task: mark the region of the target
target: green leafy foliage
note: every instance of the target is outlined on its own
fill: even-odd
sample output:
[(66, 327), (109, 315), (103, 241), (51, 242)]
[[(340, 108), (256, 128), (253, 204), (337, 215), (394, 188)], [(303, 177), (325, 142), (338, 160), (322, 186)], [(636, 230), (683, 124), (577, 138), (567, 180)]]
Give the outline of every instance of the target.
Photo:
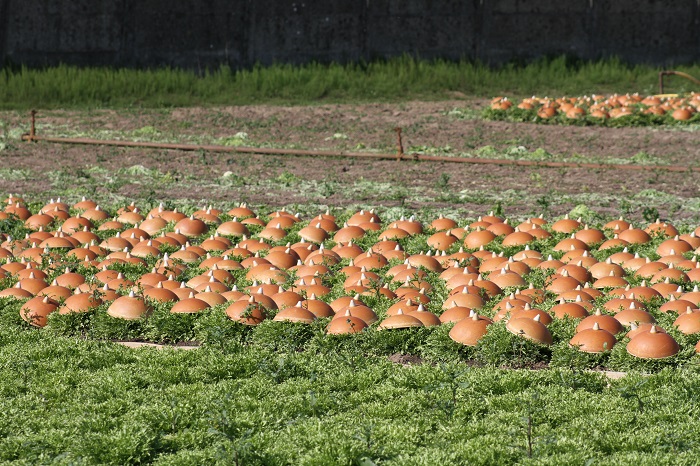
[(314, 335), (316, 333), (322, 331), (322, 327), (318, 324), (313, 326), (308, 324), (288, 322), (277, 322), (270, 320), (266, 320), (256, 327), (251, 336), (251, 345), (261, 348), (265, 350), (283, 353), (294, 352), (301, 350)]
[(144, 322), (142, 326), (143, 335), (147, 340), (162, 343), (170, 343), (194, 340), (195, 332), (194, 333), (195, 324), (202, 314), (198, 313), (191, 314), (175, 313), (169, 312), (172, 307), (172, 303), (159, 303), (153, 305), (153, 311)]
[[(471, 367), (460, 362), (403, 366), (381, 357), (355, 355), (340, 349), (323, 357), (309, 351), (280, 354), (253, 345), (236, 352), (223, 352), (214, 346), (193, 351), (129, 349), (107, 342), (77, 339), (44, 332), (12, 333), (5, 325), (0, 330), (0, 377), (0, 403), (7, 414), (0, 425), (0, 460), (21, 463), (146, 464), (220, 463), (225, 464), (473, 464), (512, 463), (577, 464), (614, 458), (622, 462), (658, 461), (692, 465), (698, 453), (696, 419), (700, 406), (698, 379), (693, 372), (666, 369), (653, 376), (608, 380), (603, 375), (576, 370), (522, 371)], [(584, 426), (596, 425), (594, 432)]]
[(103, 304), (96, 309), (90, 320), (90, 336), (97, 339), (110, 340), (131, 340), (142, 339), (144, 319), (134, 320), (128, 320), (111, 317), (107, 312), (108, 304)]
[[(469, 95), (494, 96), (507, 91), (519, 96), (542, 95), (579, 95), (608, 92), (650, 92), (656, 89), (660, 68), (649, 66), (631, 66), (614, 59), (589, 62), (562, 57), (540, 59), (528, 64), (510, 63), (495, 67), (469, 61), (427, 60), (405, 56), (386, 60), (377, 60), (365, 63), (331, 64), (310, 63), (302, 66), (279, 64), (234, 70), (226, 66), (203, 73), (169, 68), (145, 70), (104, 68), (81, 68), (65, 65), (43, 69), (34, 69), (6, 67), (0, 70), (0, 107), (8, 109), (87, 107), (163, 107), (205, 105), (229, 105), (273, 103), (302, 104), (322, 99), (333, 102), (360, 101), (404, 101), (408, 99), (435, 99), (454, 98), (454, 91)], [(158, 132), (153, 126), (146, 126), (138, 130), (138, 135), (149, 137)], [(222, 142), (233, 145), (245, 139), (243, 132)], [(696, 65), (676, 68), (696, 76), (700, 74)], [(690, 90), (683, 81), (676, 90)]]
[(504, 323), (500, 322), (489, 325), (487, 334), (479, 340), (477, 347), (477, 359), (484, 364), (499, 367), (507, 366), (510, 367), (528, 367), (538, 363), (547, 361), (550, 355), (550, 351), (547, 347), (537, 344), (532, 341), (513, 334), (507, 330)]

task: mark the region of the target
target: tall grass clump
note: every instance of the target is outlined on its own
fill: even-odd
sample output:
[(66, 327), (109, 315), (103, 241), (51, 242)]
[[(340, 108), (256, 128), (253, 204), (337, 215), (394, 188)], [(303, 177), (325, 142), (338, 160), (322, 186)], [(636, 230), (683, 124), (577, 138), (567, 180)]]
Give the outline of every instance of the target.
[[(656, 93), (659, 68), (647, 65), (628, 65), (615, 58), (598, 61), (583, 61), (567, 57), (543, 58), (527, 64), (511, 63), (496, 67), (470, 61), (425, 60), (407, 56), (392, 59), (344, 64), (309, 63), (301, 66), (282, 64), (267, 66), (257, 65), (247, 69), (234, 70), (226, 66), (200, 73), (190, 70), (168, 68), (144, 69), (85, 68), (66, 65), (40, 69), (7, 66), (0, 71), (0, 109), (12, 109), (72, 107), (170, 107), (175, 106), (268, 103), (307, 104), (320, 101), (339, 102), (402, 101), (413, 99), (437, 100), (454, 97), (456, 92), (469, 96), (488, 97), (502, 94), (517, 97), (532, 95), (577, 95), (594, 93), (629, 92)], [(676, 79), (669, 82), (671, 91), (691, 91), (692, 84)], [(692, 75), (700, 76), (700, 64), (677, 67)]]

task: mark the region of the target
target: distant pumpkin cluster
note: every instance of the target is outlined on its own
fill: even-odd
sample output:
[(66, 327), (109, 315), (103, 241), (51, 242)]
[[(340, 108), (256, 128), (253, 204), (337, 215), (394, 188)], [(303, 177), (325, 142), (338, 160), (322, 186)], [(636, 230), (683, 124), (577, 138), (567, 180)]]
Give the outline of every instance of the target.
[[(700, 333), (700, 292), (693, 282), (700, 282), (700, 265), (692, 254), (700, 252), (700, 229), (681, 235), (673, 225), (658, 221), (640, 230), (621, 218), (596, 229), (568, 217), (551, 222), (537, 216), (515, 225), (492, 213), (460, 227), (456, 220), (440, 217), (427, 224), (410, 217), (386, 223), (374, 211), (356, 211), (340, 226), (337, 217), (327, 211), (307, 221), (282, 209), (263, 218), (244, 204), (225, 211), (208, 207), (187, 215), (161, 206), (144, 213), (132, 204), (109, 214), (92, 201), (84, 199), (72, 205), (54, 199), (33, 214), (19, 196), (6, 198), (0, 219), (18, 218), (31, 233), (22, 239), (0, 234), (0, 278), (7, 286), (0, 295), (26, 301), (20, 311), (22, 318), (36, 327), (47, 325), (47, 315), (91, 312), (104, 304), (114, 319), (147, 319), (155, 302), (170, 303), (172, 314), (193, 314), (221, 304), (230, 319), (250, 327), (268, 319), (306, 324), (329, 317), (328, 334), (342, 334), (451, 324), (450, 338), (463, 345), (476, 346), (494, 322), (504, 321), (509, 332), (543, 345), (553, 344), (548, 325), (555, 319), (569, 318), (580, 321), (569, 344), (591, 354), (608, 350), (627, 336), (627, 352), (640, 358), (666, 358), (679, 352), (679, 344), (660, 326), (646, 308), (651, 300), (663, 301), (658, 312), (678, 314), (673, 326), (685, 334)], [(657, 240), (656, 260), (630, 253), (627, 248)], [(117, 264), (134, 264), (150, 270), (131, 280), (115, 269)], [(419, 234), (425, 237), (423, 252), (409, 254), (401, 244)], [(380, 313), (366, 304), (367, 296), (383, 296), (393, 303)], [(330, 279), (342, 274), (342, 296), (331, 299)], [(551, 238), (560, 238), (547, 258), (535, 246)], [(538, 268), (546, 274), (545, 286), (535, 287), (528, 277)], [(433, 287), (440, 279), (448, 294), (439, 298)], [(599, 262), (592, 253), (617, 250)], [(511, 252), (510, 256), (489, 251), (494, 245)], [(542, 306), (546, 298), (555, 297), (557, 304), (549, 308)], [(289, 239), (292, 230), (296, 241), (280, 244)], [(485, 309), (493, 309), (489, 316), (480, 314)], [(369, 233), (376, 241), (366, 242)]]
[(685, 96), (668, 95), (648, 96), (642, 96), (638, 94), (610, 95), (598, 95), (575, 97), (566, 97), (554, 98), (533, 96), (522, 100), (517, 105), (506, 97), (496, 97), (491, 100), (490, 108), (494, 110), (508, 111), (516, 108), (521, 110), (532, 111), (541, 119), (547, 120), (559, 115), (569, 119), (580, 119), (588, 116), (597, 119), (615, 119), (636, 114), (663, 116), (669, 114), (674, 120), (683, 121), (691, 120), (700, 109), (700, 93), (692, 93)]

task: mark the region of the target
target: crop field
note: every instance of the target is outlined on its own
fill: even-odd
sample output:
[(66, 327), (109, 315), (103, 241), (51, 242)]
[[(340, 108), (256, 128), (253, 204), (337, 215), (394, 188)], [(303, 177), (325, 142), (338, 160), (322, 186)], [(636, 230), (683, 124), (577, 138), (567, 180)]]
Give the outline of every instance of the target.
[(489, 108), (483, 112), (483, 116), (490, 119), (540, 123), (613, 126), (613, 127), (667, 125), (688, 125), (700, 122), (700, 114), (698, 110), (700, 103), (700, 93), (691, 93), (687, 95), (672, 94), (667, 96), (642, 96), (638, 94), (612, 95), (608, 96), (600, 95), (577, 97), (563, 97), (555, 99), (533, 97), (524, 99), (516, 105), (506, 97), (498, 97), (493, 99)]
[[(404, 60), (350, 67), (276, 67), (235, 73), (224, 69), (200, 77), (181, 71), (49, 70), (4, 70), (0, 122), (0, 390), (0, 464), (438, 465), (443, 464), (696, 464), (700, 448), (700, 310), (700, 207), (698, 113), (685, 120), (645, 113), (651, 102), (629, 96), (653, 94), (657, 69), (610, 63), (576, 63), (562, 59), (494, 70), (475, 65)], [(396, 127), (402, 128), (402, 160), (185, 151), (21, 141), (29, 129), (29, 108), (37, 108), (36, 131), (43, 136), (259, 148), (394, 154), (397, 150)], [(606, 120), (568, 118), (561, 105), (594, 106), (558, 99), (554, 117), (537, 116), (549, 100), (518, 108), (530, 96), (615, 95), (603, 110), (629, 106), (635, 114)], [(685, 107), (698, 99), (678, 82)], [(410, 154), (440, 157), (439, 161), (417, 161)], [(514, 104), (497, 108), (508, 94)], [(107, 81), (119, 93), (99, 88)], [(489, 163), (461, 163), (464, 157)]]

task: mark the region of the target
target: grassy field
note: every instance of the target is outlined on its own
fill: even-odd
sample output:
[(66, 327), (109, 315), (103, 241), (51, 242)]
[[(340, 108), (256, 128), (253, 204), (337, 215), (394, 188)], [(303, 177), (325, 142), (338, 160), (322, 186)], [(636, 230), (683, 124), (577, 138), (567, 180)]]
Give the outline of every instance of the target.
[(649, 377), (634, 375), (612, 382), (600, 374), (560, 369), (543, 371), (480, 369), (452, 363), (403, 367), (384, 358), (347, 351), (276, 351), (261, 345), (233, 349), (207, 348), (194, 351), (126, 349), (115, 344), (54, 336), (40, 331), (20, 331), (5, 324), (0, 330), (1, 390), (0, 459), (4, 464), (143, 464), (176, 465), (201, 464), (425, 465), (446, 464), (697, 464), (700, 383), (696, 371), (667, 370)]
[[(403, 101), (417, 99), (441, 99), (472, 95), (487, 97), (498, 95), (522, 97), (534, 94), (551, 96), (617, 92), (657, 93), (659, 67), (631, 66), (616, 60), (585, 62), (564, 57), (545, 59), (523, 66), (514, 64), (493, 68), (478, 63), (416, 60), (407, 56), (387, 61), (347, 65), (331, 65), (311, 64), (299, 67), (282, 65), (241, 70), (232, 70), (225, 67), (200, 75), (190, 71), (171, 69), (148, 70), (60, 67), (41, 70), (8, 67), (0, 72), (0, 109), (114, 107), (157, 107), (278, 103), (297, 105), (322, 102)], [(669, 79), (668, 91), (688, 91), (693, 89), (686, 81)], [(700, 65), (678, 67), (691, 75), (700, 75)]]

